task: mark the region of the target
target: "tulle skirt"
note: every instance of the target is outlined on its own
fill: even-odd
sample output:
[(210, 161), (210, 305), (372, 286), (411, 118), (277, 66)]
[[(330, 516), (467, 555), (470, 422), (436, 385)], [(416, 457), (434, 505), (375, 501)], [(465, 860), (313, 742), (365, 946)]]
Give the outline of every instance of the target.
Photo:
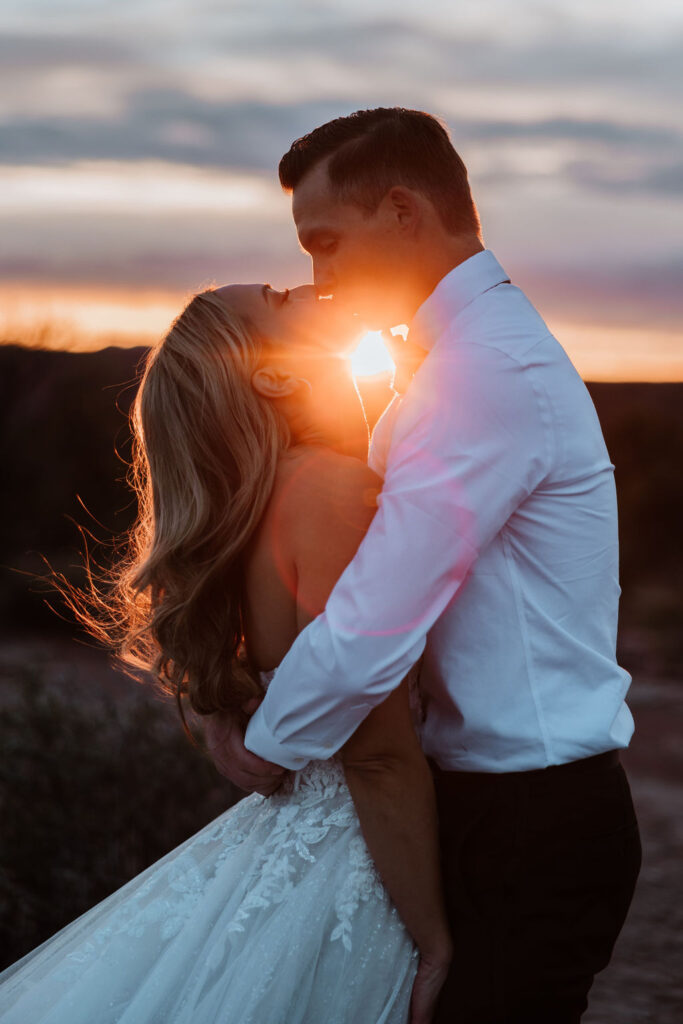
[(0, 975), (0, 1024), (285, 1024), (406, 1024), (418, 954), (383, 886), (367, 850), (340, 763), (334, 760), (312, 763), (289, 779), (282, 791), (272, 797), (247, 797)]

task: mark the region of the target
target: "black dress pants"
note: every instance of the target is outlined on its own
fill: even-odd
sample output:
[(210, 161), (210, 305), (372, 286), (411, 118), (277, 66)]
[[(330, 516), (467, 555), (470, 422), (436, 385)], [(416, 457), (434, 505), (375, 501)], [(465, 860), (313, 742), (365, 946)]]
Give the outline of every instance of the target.
[(595, 974), (606, 966), (630, 904), (641, 861), (639, 833), (627, 779), (615, 751), (541, 771), (500, 774), (444, 772), (433, 765), (440, 824), (440, 835), (446, 903), (455, 943), (453, 966), (441, 996), (435, 1020), (436, 1024), (577, 1024), (587, 1005), (587, 995)]

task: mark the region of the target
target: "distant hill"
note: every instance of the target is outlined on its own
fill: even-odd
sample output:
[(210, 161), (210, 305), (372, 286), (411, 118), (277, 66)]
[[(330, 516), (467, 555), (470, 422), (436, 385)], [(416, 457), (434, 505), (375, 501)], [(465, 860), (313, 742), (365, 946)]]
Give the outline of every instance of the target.
[[(40, 552), (60, 571), (79, 561), (80, 538), (73, 519), (104, 539), (126, 530), (135, 514), (131, 496), (124, 481), (131, 448), (127, 414), (135, 393), (136, 369), (147, 349), (108, 348), (91, 354), (36, 350), (8, 344), (0, 347), (0, 455), (3, 477), (3, 499), (0, 508), (0, 613), (4, 627), (54, 627), (59, 621), (29, 589), (29, 581), (8, 568), (41, 573)], [(103, 528), (97, 526), (80, 505), (78, 497)]]
[[(7, 569), (41, 572), (40, 552), (60, 570), (77, 562), (81, 541), (73, 519), (104, 539), (127, 529), (135, 512), (124, 480), (129, 452), (128, 410), (134, 394), (138, 366), (146, 350), (110, 348), (90, 354), (35, 350), (9, 345), (0, 347), (0, 448), (4, 495), (0, 510), (0, 612), (4, 628), (46, 628), (58, 623), (37, 594), (31, 592), (27, 578)], [(616, 471), (622, 548), (622, 587), (666, 579), (672, 586), (683, 570), (683, 532), (680, 527), (683, 505), (683, 384), (599, 384), (589, 384)], [(96, 525), (79, 503), (77, 495), (101, 526)]]
[(627, 383), (623, 384), (589, 383), (588, 387), (595, 403), (611, 459), (614, 464), (619, 506), (621, 553), (621, 577), (624, 590), (636, 583), (667, 579), (680, 591), (680, 582), (683, 571), (683, 444), (683, 383)]

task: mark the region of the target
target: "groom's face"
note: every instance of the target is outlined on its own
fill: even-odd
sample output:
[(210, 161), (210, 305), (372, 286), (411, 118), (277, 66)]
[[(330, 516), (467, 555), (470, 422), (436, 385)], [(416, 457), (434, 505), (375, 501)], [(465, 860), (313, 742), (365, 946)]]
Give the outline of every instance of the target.
[(381, 328), (401, 322), (401, 305), (402, 276), (405, 272), (405, 244), (390, 204), (383, 202), (373, 214), (369, 214), (358, 205), (340, 201), (330, 186), (325, 160), (311, 169), (293, 191), (293, 214), (301, 247), (311, 255), (314, 282), (320, 296), (331, 296), (361, 318), (367, 326)]

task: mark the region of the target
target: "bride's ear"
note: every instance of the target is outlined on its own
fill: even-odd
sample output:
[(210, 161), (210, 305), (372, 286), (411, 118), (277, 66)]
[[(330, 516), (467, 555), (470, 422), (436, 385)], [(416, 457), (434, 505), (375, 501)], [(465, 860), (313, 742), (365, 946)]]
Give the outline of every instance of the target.
[(303, 383), (310, 388), (309, 383), (291, 373), (271, 365), (265, 365), (256, 370), (252, 376), (251, 381), (252, 386), (256, 392), (264, 397), (271, 399), (285, 398), (292, 395), (300, 389)]

